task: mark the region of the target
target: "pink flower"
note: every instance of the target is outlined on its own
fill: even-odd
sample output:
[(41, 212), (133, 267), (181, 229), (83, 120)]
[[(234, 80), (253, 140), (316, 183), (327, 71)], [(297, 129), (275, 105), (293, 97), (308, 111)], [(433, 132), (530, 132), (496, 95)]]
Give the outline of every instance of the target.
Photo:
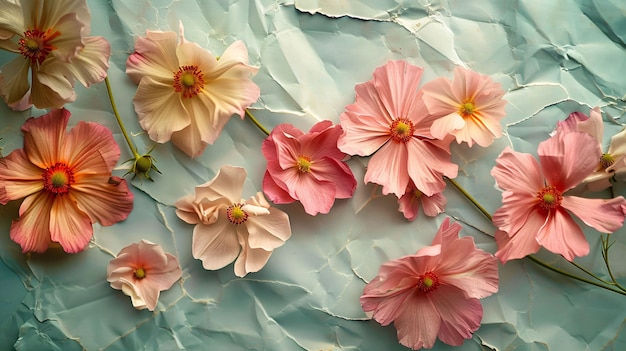
[(423, 69), (403, 61), (392, 61), (376, 69), (372, 80), (356, 86), (356, 103), (347, 106), (340, 119), (344, 132), (338, 141), (338, 148), (347, 154), (365, 156), (374, 154), (369, 161), (364, 181), (383, 185), (383, 194), (393, 193), (398, 197), (402, 197), (411, 179), (421, 192), (429, 196), (442, 191), (445, 185), (442, 175), (452, 178), (456, 177), (458, 167), (450, 162), (449, 141), (436, 140), (429, 131), (434, 120), (429, 116), (417, 89)]
[[(617, 177), (621, 180), (626, 177), (626, 128), (612, 137), (607, 153), (601, 155), (595, 169), (583, 182), (588, 190), (593, 191), (600, 191), (610, 187), (612, 178)], [(580, 112), (572, 112), (565, 121), (558, 122), (556, 132), (562, 132), (578, 131), (590, 133), (596, 140), (601, 149), (604, 129), (600, 108), (596, 107), (590, 111), (590, 115), (588, 116)]]
[(442, 139), (449, 134), (455, 135), (457, 143), (466, 142), (470, 148), (474, 142), (483, 147), (491, 144), (494, 139), (502, 136), (502, 128), (499, 121), (506, 115), (505, 109), (506, 101), (502, 99), (504, 92), (500, 84), (492, 81), (489, 77), (461, 67), (456, 67), (454, 73), (454, 77), (452, 81), (444, 77), (437, 78), (425, 84), (422, 89), (424, 102), (429, 112), (438, 119), (432, 124), (431, 132), (434, 137)]
[(323, 121), (318, 123), (306, 134), (289, 124), (278, 125), (264, 141), (261, 149), (267, 161), (267, 168), (263, 181), (263, 190), (273, 203), (282, 204), (300, 201), (308, 214), (328, 213), (333, 205), (336, 198), (343, 199), (351, 197), (356, 187), (356, 180), (349, 167), (342, 160), (346, 155), (337, 148), (337, 140), (342, 132), (341, 126), (333, 124), (329, 121)]
[(83, 250), (91, 238), (93, 231), (92, 223), (98, 222), (105, 227), (126, 219), (132, 208), (133, 196), (124, 180), (110, 175), (118, 160), (120, 151), (109, 129), (95, 123), (80, 122), (67, 133), (66, 128), (70, 115), (69, 111), (60, 108), (37, 118), (29, 118), (22, 127), (24, 135), (24, 148), (15, 150), (4, 158), (4, 164), (0, 169), (0, 203), (5, 204), (9, 201), (24, 198), (19, 210), (19, 219), (12, 222), (10, 230), (11, 239), (21, 245), (23, 252), (44, 252), (52, 242), (58, 242), (67, 253), (75, 253)]
[(431, 196), (427, 196), (421, 193), (411, 181), (402, 197), (398, 199), (399, 209), (397, 210), (404, 214), (405, 218), (411, 221), (415, 220), (418, 216), (420, 205), (421, 205), (426, 216), (433, 217), (443, 212), (447, 201), (443, 193), (436, 193)]
[(288, 215), (278, 209), (271, 207), (260, 192), (246, 201), (241, 199), (242, 188), (246, 177), (246, 169), (230, 166), (223, 166), (211, 181), (196, 187), (195, 194), (180, 199), (176, 203), (178, 217), (190, 224), (196, 224), (193, 233), (192, 253), (194, 258), (202, 260), (204, 269), (213, 270), (222, 268), (236, 259), (234, 270), (236, 275), (242, 277), (251, 272), (259, 271), (266, 263), (275, 248), (282, 246), (291, 235), (291, 230)]
[(472, 237), (457, 238), (461, 227), (458, 223), (450, 224), (447, 217), (439, 229), (431, 246), (420, 249), (416, 254), (402, 257), (388, 262), (382, 265), (377, 276), (365, 286), (363, 294), (360, 299), (363, 310), (368, 313), (383, 326), (394, 323), (400, 343), (413, 349), (432, 348), (437, 337), (446, 344), (455, 346), (460, 345), (479, 328), (483, 313), (479, 299), (492, 295), (498, 290), (498, 269), (497, 260), (490, 254), (476, 248)]
[(162, 247), (147, 240), (142, 240), (138, 243), (134, 243), (122, 249), (115, 258), (110, 261), (107, 267), (107, 280), (114, 289), (122, 290), (124, 294), (131, 297), (132, 304), (137, 309), (146, 309), (153, 311), (157, 304), (160, 292), (168, 289), (178, 280), (182, 277), (182, 272), (176, 257), (164, 251)]
[[(2, 0), (1, 6), (3, 13), (0, 17), (0, 48), (21, 55), (2, 67), (0, 77), (0, 92), (5, 100), (12, 108), (22, 110), (29, 108), (32, 104), (39, 108), (60, 108), (66, 103), (74, 101), (76, 97), (73, 86), (76, 79), (85, 86), (102, 81), (107, 74), (110, 45), (103, 37), (88, 36), (91, 18), (86, 2), (82, 0), (36, 1), (21, 1), (21, 5), (17, 5), (10, 1)], [(29, 68), (31, 81), (29, 85)]]
[(134, 100), (135, 109), (142, 127), (154, 141), (161, 143), (171, 140), (179, 148), (191, 157), (199, 156), (208, 144), (213, 144), (232, 115), (237, 114), (244, 118), (245, 109), (259, 98), (260, 90), (250, 79), (258, 70), (248, 65), (248, 52), (243, 42), (237, 41), (230, 45), (218, 59), (195, 43), (186, 41), (183, 34), (183, 29), (181, 24), (179, 41), (177, 45), (176, 34), (172, 32), (148, 31), (145, 38), (138, 38), (135, 45), (135, 52), (128, 58), (126, 72), (133, 81), (139, 85)]
[(576, 256), (583, 256), (589, 253), (589, 245), (581, 229), (571, 216), (570, 212), (578, 217), (586, 224), (602, 232), (610, 233), (620, 228), (625, 220), (623, 208), (626, 204), (626, 200), (622, 197), (610, 199), (590, 199), (564, 195), (566, 191), (576, 186), (588, 176), (595, 168), (601, 153), (599, 145), (591, 135), (581, 132), (559, 133), (538, 145), (539, 163), (529, 154), (516, 152), (507, 147), (496, 160), (496, 165), (491, 172), (497, 184), (503, 191), (503, 206), (493, 214), (493, 223), (499, 230), (496, 234), (498, 249), (496, 255), (503, 263), (509, 260), (523, 257), (538, 251), (541, 246), (571, 261)]

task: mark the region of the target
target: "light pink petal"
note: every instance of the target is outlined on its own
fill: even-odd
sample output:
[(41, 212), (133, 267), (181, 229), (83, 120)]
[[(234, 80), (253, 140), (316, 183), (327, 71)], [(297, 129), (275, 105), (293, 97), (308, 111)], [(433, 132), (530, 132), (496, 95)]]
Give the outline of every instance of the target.
[(173, 132), (178, 131), (188, 126), (191, 122), (191, 116), (182, 103), (180, 94), (175, 92), (172, 81), (166, 81), (156, 80), (150, 76), (146, 76), (141, 80), (133, 101), (140, 125), (149, 135), (151, 139), (157, 142), (162, 143), (169, 141)]
[(419, 213), (419, 208), (421, 203), (420, 198), (424, 195), (415, 188), (411, 181), (410, 184), (407, 188), (406, 192), (397, 200), (399, 206), (398, 211), (402, 212), (404, 216), (407, 220), (412, 221), (416, 219)]
[(125, 180), (118, 177), (110, 177), (106, 175), (85, 177), (80, 183), (73, 184), (71, 194), (76, 202), (76, 206), (82, 211), (87, 214), (92, 222), (97, 222), (104, 226), (109, 226), (126, 219), (132, 210), (134, 195), (129, 189)]
[(281, 182), (281, 185), (274, 179), (269, 171), (266, 170), (263, 180), (263, 191), (268, 198), (275, 204), (287, 204), (296, 201), (290, 194), (287, 190), (287, 186)]
[(442, 192), (446, 184), (443, 179), (444, 175), (449, 178), (456, 178), (459, 167), (455, 164), (450, 162), (450, 155), (446, 150), (442, 149), (435, 144), (415, 138), (412, 138), (406, 145), (408, 149), (408, 160), (404, 167), (408, 169), (409, 176), (414, 183), (417, 189), (427, 196), (431, 196), (436, 193)]
[(340, 160), (328, 157), (326, 157), (319, 160), (312, 165), (312, 172), (314, 177), (319, 181), (327, 181), (333, 183), (336, 190), (335, 198), (342, 199), (351, 198), (356, 188), (357, 182), (351, 170), (346, 163)]
[(251, 212), (246, 225), (249, 236), (247, 240), (250, 247), (255, 248), (262, 248), (269, 251), (282, 245), (291, 235), (291, 230), (289, 218), (285, 212), (269, 206), (262, 193), (260, 192), (246, 201), (246, 205), (244, 206), (244, 210), (252, 206), (269, 211), (256, 215)]
[(334, 203), (336, 192), (336, 185), (329, 181), (317, 181), (311, 173), (300, 174), (297, 170), (293, 169), (291, 172), (287, 171), (281, 173), (280, 181), (284, 183), (289, 191), (289, 195), (302, 203), (306, 213), (313, 216), (319, 213), (328, 213)]
[(143, 77), (154, 77), (159, 80), (172, 80), (174, 73), (178, 70), (179, 65), (176, 53), (177, 40), (175, 32), (147, 31), (145, 38), (141, 37), (137, 38), (135, 44), (135, 52), (129, 56), (126, 66), (126, 72), (133, 81), (137, 84), (141, 81)]
[[(176, 201), (174, 205), (176, 208), (176, 213), (179, 218), (189, 224), (198, 224), (201, 220), (201, 213), (199, 213), (198, 206), (194, 203), (195, 195), (188, 195)], [(210, 223), (204, 223), (207, 224), (212, 224)]]
[[(531, 215), (538, 210), (536, 194), (531, 194), (523, 192), (519, 192), (505, 191), (503, 194), (502, 203), (503, 203), (502, 207), (495, 211), (493, 215), (493, 223), (499, 229), (511, 234), (516, 232), (525, 225)], [(545, 216), (543, 216), (541, 222), (545, 222)]]
[(450, 244), (458, 241), (460, 231), (463, 227), (457, 222), (451, 223), (449, 217), (446, 217), (441, 224), (431, 244), (432, 245), (442, 245), (442, 250)]
[(97, 123), (81, 121), (67, 133), (64, 144), (62, 145), (60, 158), (70, 166), (78, 178), (84, 174), (90, 175), (95, 174), (106, 175), (110, 174), (114, 166), (116, 165), (120, 155), (120, 150), (113, 137), (111, 130)]
[(199, 224), (195, 226), (193, 233), (192, 248), (192, 253), (194, 258), (202, 260), (203, 267), (208, 270), (216, 270), (224, 267), (236, 259), (241, 250), (236, 231), (235, 226), (224, 217), (209, 225)]
[(580, 227), (564, 209), (559, 208), (550, 212), (545, 226), (541, 228), (537, 236), (538, 243), (550, 251), (561, 255), (566, 259), (571, 261), (576, 257), (586, 256), (589, 252), (589, 245)]
[(50, 239), (54, 242), (58, 242), (63, 248), (63, 250), (69, 253), (76, 253), (82, 251), (88, 244), (93, 234), (93, 228), (89, 216), (78, 208), (73, 200), (70, 196), (58, 196), (54, 199), (50, 214)]
[(436, 193), (431, 196), (424, 195), (419, 198), (422, 204), (422, 208), (425, 215), (430, 217), (434, 217), (443, 212), (444, 212), (447, 201), (443, 193)]
[(503, 190), (513, 190), (518, 192), (527, 193), (535, 196), (539, 190), (544, 187), (544, 182), (543, 173), (538, 162), (532, 155), (518, 152), (506, 147), (500, 154), (496, 160), (496, 166), (491, 170), (491, 174), (495, 179), (497, 186)]
[(623, 158), (626, 154), (626, 127), (612, 137), (609, 148), (607, 152), (611, 155)]
[(35, 107), (42, 108), (61, 108), (67, 103), (73, 102), (76, 98), (76, 96), (71, 78), (65, 76), (63, 67), (66, 63), (56, 60), (45, 61), (39, 69), (32, 71), (32, 77), (30, 98), (31, 102)]
[(50, 222), (51, 210), (53, 203), (53, 199), (47, 192), (39, 192), (25, 198), (20, 207), (20, 218), (12, 222), (10, 230), (10, 235), (11, 239), (20, 245), (23, 252), (43, 252), (47, 250), (51, 242), (50, 237)]
[(87, 28), (82, 28), (83, 33), (88, 30), (88, 28), (91, 22), (91, 17), (86, 2), (80, 1), (66, 1), (60, 2), (56, 1), (50, 2), (45, 1), (41, 2), (35, 2), (25, 1), (21, 3), (24, 10), (24, 16), (37, 24), (37, 28), (51, 28), (56, 26), (57, 22), (61, 21), (66, 14), (74, 14), (80, 22), (80, 23)]
[(409, 182), (409, 153), (405, 144), (392, 142), (388, 142), (370, 158), (364, 180), (367, 183), (372, 182), (383, 186), (382, 193), (385, 194), (393, 193), (398, 197), (402, 196)]
[(463, 290), (452, 286), (441, 285), (437, 290), (429, 295), (441, 319), (441, 324), (438, 332), (438, 336), (441, 341), (449, 345), (456, 346), (462, 345), (465, 339), (470, 339), (473, 332), (477, 330), (480, 326), (483, 314), (483, 310), (479, 300), (474, 298), (466, 298)]
[(624, 216), (622, 208), (626, 204), (626, 200), (621, 196), (610, 199), (590, 199), (571, 196), (564, 196), (561, 204), (562, 207), (570, 211), (582, 220), (586, 224), (603, 233), (611, 233), (616, 231), (621, 228), (624, 222)]
[(375, 70), (373, 74), (373, 81), (380, 98), (388, 113), (393, 119), (408, 116), (408, 109), (417, 95), (418, 86), (422, 76), (423, 68), (412, 65), (402, 59), (397, 61), (390, 61)]
[(554, 186), (559, 190), (563, 192), (576, 186), (582, 182), (588, 175), (592, 173), (597, 166), (602, 152), (600, 147), (595, 139), (587, 133), (581, 132), (570, 132), (568, 133), (558, 133), (554, 136), (540, 143), (538, 147), (538, 153), (542, 168), (548, 185)]
[(429, 113), (437, 117), (440, 117), (453, 114), (457, 114), (459, 106), (458, 98), (452, 93), (452, 81), (444, 77), (438, 77), (424, 84), (421, 90), (423, 97), (423, 101)]
[(14, 59), (3, 65), (0, 71), (0, 92), (7, 104), (11, 105), (19, 102), (28, 92), (30, 88), (28, 78), (30, 65), (28, 61), (20, 57)]
[(239, 277), (243, 277), (249, 273), (256, 272), (262, 269), (270, 258), (272, 251), (267, 251), (261, 248), (251, 248), (241, 242), (242, 247), (242, 251), (235, 262), (234, 269), (235, 275)]
[(199, 202), (205, 199), (212, 202), (218, 201), (224, 198), (228, 199), (231, 204), (240, 202), (243, 185), (247, 175), (245, 168), (227, 165), (223, 165), (213, 179), (201, 185), (195, 187), (196, 197), (196, 201)]
[(24, 149), (30, 161), (40, 168), (45, 169), (57, 163), (60, 159), (60, 151), (64, 143), (67, 123), (70, 117), (70, 111), (63, 109), (53, 109), (48, 113), (37, 118), (30, 118), (23, 124), (22, 129), (24, 136)]
[(191, 124), (181, 130), (173, 132), (170, 139), (173, 144), (191, 158), (194, 158), (202, 155), (209, 143), (203, 141), (202, 133), (197, 126), (192, 120)]
[(93, 84), (103, 81), (107, 75), (107, 71), (109, 66), (108, 61), (110, 54), (110, 44), (104, 37), (84, 37), (83, 40), (85, 46), (72, 60), (71, 64), (63, 65), (69, 75), (75, 78), (83, 85), (87, 87)]
[(43, 170), (31, 163), (28, 159), (24, 149), (16, 149), (0, 161), (0, 204), (5, 204), (12, 200), (20, 199), (37, 192), (43, 190), (42, 174)]
[(539, 212), (540, 210), (536, 208), (528, 217), (524, 224), (515, 232), (497, 231), (495, 237), (498, 249), (495, 255), (503, 264), (510, 260), (522, 258), (530, 254), (536, 253), (540, 249), (540, 245), (537, 240), (537, 236), (546, 223), (547, 218)]
[[(433, 137), (439, 139), (443, 139), (449, 134), (454, 131), (459, 130), (465, 127), (466, 123), (465, 120), (457, 113), (455, 112), (450, 114), (442, 116), (434, 121), (431, 127), (430, 131)], [(461, 142), (457, 137), (457, 142)]]
[[(67, 12), (60, 17), (56, 23), (50, 23), (50, 26), (46, 28), (53, 28), (61, 34), (59, 35), (49, 41), (49, 44), (56, 48), (49, 55), (45, 60), (51, 60), (56, 59), (68, 63), (79, 54), (79, 53), (84, 47), (82, 36), (83, 28), (86, 24), (80, 21), (76, 13)], [(44, 17), (49, 16), (46, 13)]]
[(615, 173), (611, 172), (610, 173), (603, 169), (603, 170), (599, 171), (595, 171), (585, 178), (583, 182), (585, 185), (586, 190), (593, 192), (598, 192), (606, 189), (611, 187), (611, 178), (614, 177)]
[(394, 325), (397, 330), (398, 339), (401, 344), (414, 349), (425, 348), (432, 348), (439, 333), (442, 320), (437, 308), (429, 295), (415, 292), (407, 297), (398, 316), (394, 321)]
[(160, 291), (156, 287), (152, 286), (151, 282), (147, 280), (137, 280), (131, 278), (131, 280), (126, 281), (122, 280), (123, 284), (121, 289), (126, 295), (130, 296), (133, 306), (137, 309), (147, 309), (152, 311), (156, 308), (160, 294)]

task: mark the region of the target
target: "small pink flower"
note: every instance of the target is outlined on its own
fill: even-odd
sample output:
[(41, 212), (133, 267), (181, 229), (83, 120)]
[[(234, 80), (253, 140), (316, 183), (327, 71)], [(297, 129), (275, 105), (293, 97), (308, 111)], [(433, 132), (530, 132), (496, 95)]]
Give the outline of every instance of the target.
[(337, 140), (342, 132), (341, 125), (334, 125), (329, 121), (323, 121), (318, 123), (306, 134), (289, 124), (278, 125), (264, 141), (261, 149), (267, 161), (267, 168), (263, 181), (263, 190), (270, 200), (277, 204), (283, 204), (300, 200), (307, 214), (328, 213), (333, 205), (336, 198), (341, 199), (350, 198), (356, 187), (356, 180), (349, 167), (342, 160), (346, 155), (337, 148)]
[(415, 220), (418, 216), (420, 205), (423, 209), (423, 211), (426, 216), (433, 217), (444, 211), (446, 203), (446, 199), (443, 193), (436, 193), (431, 196), (427, 196), (422, 193), (410, 182), (409, 186), (408, 186), (404, 195), (398, 199), (399, 208), (398, 211), (402, 212), (405, 218), (411, 221)]
[(107, 74), (110, 45), (103, 37), (88, 36), (91, 17), (85, 0), (56, 0), (54, 1), (22, 1), (17, 3), (3, 1), (0, 21), (0, 48), (21, 55), (2, 67), (0, 77), (0, 92), (8, 105), (15, 109), (24, 110), (33, 105), (39, 108), (61, 108), (64, 104), (74, 101), (76, 97), (74, 86), (75, 80), (86, 86), (102, 81)]
[(244, 118), (246, 108), (259, 98), (260, 88), (250, 78), (257, 72), (257, 68), (248, 65), (248, 52), (243, 42), (237, 41), (230, 45), (218, 59), (195, 43), (185, 41), (182, 25), (178, 44), (175, 32), (148, 31), (145, 38), (137, 38), (134, 53), (128, 57), (126, 73), (139, 86), (133, 100), (140, 124), (152, 140), (161, 143), (171, 140), (179, 148), (191, 157), (200, 156), (208, 144), (213, 144), (232, 115), (237, 114)]
[(434, 137), (442, 139), (451, 134), (455, 136), (458, 143), (466, 142), (470, 148), (474, 142), (483, 147), (491, 144), (494, 139), (502, 136), (502, 128), (499, 121), (506, 115), (505, 109), (506, 101), (502, 99), (504, 92), (500, 84), (493, 81), (488, 77), (458, 66), (454, 72), (454, 77), (452, 81), (444, 77), (437, 78), (427, 83), (422, 87), (424, 103), (430, 113), (438, 119), (432, 124), (431, 132)]
[(124, 294), (131, 297), (132, 304), (137, 309), (146, 309), (153, 311), (156, 307), (160, 292), (168, 289), (178, 280), (182, 277), (182, 272), (176, 257), (164, 251), (162, 247), (147, 240), (142, 240), (138, 243), (134, 243), (122, 249), (115, 258), (110, 261), (107, 270), (107, 280), (114, 289), (122, 290)]
[(383, 66), (376, 69), (372, 80), (356, 86), (356, 103), (347, 106), (340, 119), (344, 132), (337, 142), (340, 150), (350, 155), (368, 156), (374, 154), (369, 161), (364, 181), (383, 185), (382, 194), (394, 193), (398, 197), (402, 197), (411, 179), (421, 192), (429, 196), (442, 191), (446, 187), (442, 176), (453, 178), (457, 176), (458, 166), (450, 162), (449, 141), (435, 139), (430, 132), (434, 119), (429, 116), (418, 89), (423, 69), (403, 61), (390, 61)]
[(196, 187), (195, 194), (180, 199), (176, 203), (178, 217), (190, 224), (196, 224), (193, 233), (192, 253), (194, 258), (202, 260), (204, 269), (213, 270), (222, 268), (236, 259), (234, 270), (236, 275), (242, 277), (251, 272), (255, 272), (263, 268), (275, 248), (282, 246), (291, 235), (291, 230), (288, 215), (278, 209), (271, 207), (260, 192), (246, 201), (240, 198), (247, 171), (241, 167), (223, 166), (212, 180)]
[[(611, 185), (610, 179), (615, 177), (619, 180), (626, 178), (626, 129), (624, 129), (612, 137), (608, 150), (600, 156), (596, 169), (590, 175), (586, 177), (583, 183), (589, 191), (600, 191), (610, 187)], [(565, 121), (558, 122), (556, 132), (562, 132), (579, 131), (588, 133), (594, 137), (601, 148), (603, 139), (604, 127), (600, 109), (597, 106), (590, 111), (590, 115), (588, 116), (580, 112), (572, 112)]]
[(491, 172), (499, 188), (503, 190), (503, 205), (493, 214), (493, 223), (500, 230), (495, 233), (498, 249), (495, 255), (504, 263), (537, 252), (541, 246), (571, 261), (576, 256), (583, 256), (589, 254), (589, 245), (582, 230), (572, 217), (570, 212), (578, 217), (586, 224), (604, 233), (611, 233), (620, 228), (624, 221), (624, 208), (626, 201), (622, 196), (611, 199), (590, 199), (571, 196), (565, 196), (565, 192), (578, 185), (595, 169), (601, 154), (600, 147), (594, 138), (587, 133), (574, 131), (567, 133), (559, 133), (538, 145), (539, 162), (530, 154), (516, 152), (507, 147), (496, 160), (496, 165)]
[(22, 127), (24, 138), (24, 148), (15, 150), (5, 157), (0, 168), (0, 203), (5, 204), (9, 201), (24, 198), (19, 211), (19, 219), (12, 222), (10, 233), (11, 239), (21, 245), (23, 252), (45, 252), (52, 242), (59, 242), (67, 253), (77, 253), (85, 248), (93, 234), (93, 223), (97, 222), (106, 227), (126, 219), (132, 209), (133, 196), (124, 180), (110, 175), (118, 160), (120, 151), (109, 129), (96, 123), (80, 122), (67, 133), (66, 128), (70, 115), (69, 111), (62, 109), (52, 111), (38, 118), (29, 118)]
[(465, 339), (471, 338), (473, 332), (479, 328), (483, 313), (480, 299), (491, 295), (498, 291), (498, 269), (497, 260), (490, 254), (476, 248), (472, 237), (458, 237), (461, 226), (457, 223), (451, 224), (446, 217), (430, 246), (422, 248), (415, 254), (402, 257), (388, 262), (382, 265), (377, 276), (365, 286), (363, 294), (360, 299), (363, 310), (384, 326), (393, 322), (401, 344), (413, 349), (432, 348), (437, 337), (445, 343), (454, 346), (461, 345)]

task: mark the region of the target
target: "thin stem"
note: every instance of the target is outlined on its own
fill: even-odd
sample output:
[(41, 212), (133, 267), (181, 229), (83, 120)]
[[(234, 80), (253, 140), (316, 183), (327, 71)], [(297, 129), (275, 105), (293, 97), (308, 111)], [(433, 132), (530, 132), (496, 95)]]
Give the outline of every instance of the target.
[(612, 285), (614, 285), (612, 283), (606, 280), (599, 277), (595, 274), (587, 270), (587, 269), (572, 261), (568, 261), (568, 263), (569, 263), (578, 269), (595, 279), (605, 284)]
[(267, 135), (271, 134), (270, 133), (270, 131), (259, 122), (251, 113), (247, 108), (245, 111), (245, 113), (254, 124), (263, 132)]
[(491, 221), (492, 221), (492, 215), (470, 194), (458, 183), (453, 179), (449, 178), (446, 178), (451, 184), (469, 200), (485, 217)]
[(610, 247), (608, 236), (606, 237), (608, 238), (601, 237), (602, 243), (602, 255), (605, 262), (605, 265), (610, 278), (611, 278), (612, 283), (608, 283), (610, 284), (625, 292), (626, 292), (626, 288), (625, 288), (619, 284), (614, 276), (610, 266), (608, 254)]
[(135, 157), (137, 159), (141, 157), (138, 153), (131, 140), (124, 126), (120, 116), (117, 109), (110, 84), (108, 77), (105, 77), (105, 82), (111, 106), (114, 114), (116, 118), (121, 131), (131, 151)]

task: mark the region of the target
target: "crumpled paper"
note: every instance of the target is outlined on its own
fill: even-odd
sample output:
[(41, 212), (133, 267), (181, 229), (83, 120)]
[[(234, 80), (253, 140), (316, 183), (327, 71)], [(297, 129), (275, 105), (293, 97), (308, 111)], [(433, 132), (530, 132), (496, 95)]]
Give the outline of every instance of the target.
[[(218, 271), (207, 271), (191, 255), (192, 227), (177, 219), (173, 202), (213, 176), (223, 164), (243, 166), (249, 171), (243, 197), (260, 192), (265, 165), (259, 148), (265, 136), (249, 121), (233, 117), (216, 143), (193, 161), (170, 144), (158, 145), (152, 153), (164, 175), (154, 174), (155, 182), (132, 180), (135, 206), (128, 219), (111, 227), (95, 226), (93, 243), (83, 252), (72, 256), (52, 250), (42, 255), (24, 255), (8, 235), (11, 220), (17, 217), (17, 202), (0, 207), (0, 266), (3, 295), (0, 307), (0, 349), (53, 350), (406, 350), (398, 343), (394, 326), (382, 327), (365, 316), (358, 301), (365, 283), (374, 277), (381, 264), (429, 245), (443, 217), (418, 219), (410, 223), (403, 218), (393, 196), (372, 198), (373, 185), (361, 184), (367, 160), (355, 157), (348, 162), (360, 182), (353, 200), (338, 200), (329, 215), (307, 216), (299, 203), (277, 206), (290, 215), (293, 234), (284, 246), (276, 250), (263, 270), (237, 279), (231, 265)], [(154, 146), (138, 125), (131, 100), (137, 87), (125, 76), (125, 61), (133, 49), (134, 38), (149, 30), (177, 30), (179, 21), (184, 24), (186, 37), (218, 55), (234, 40), (243, 40), (249, 49), (251, 62), (261, 68), (254, 80), (261, 88), (261, 98), (250, 109), (267, 128), (288, 122), (306, 131), (319, 120), (338, 122), (345, 105), (354, 102), (354, 85), (369, 80), (375, 68), (392, 59), (403, 59), (425, 68), (423, 83), (438, 76), (450, 76), (458, 64), (489, 75), (504, 86), (508, 102), (504, 136), (488, 148), (452, 146), (454, 161), (460, 165), (458, 181), (492, 213), (500, 206), (501, 196), (489, 174), (495, 159), (505, 146), (535, 154), (537, 146), (569, 112), (600, 106), (605, 112), (605, 146), (622, 125), (625, 111), (626, 72), (626, 9), (620, 0), (558, 1), (525, 0), (520, 2), (443, 0), (258, 0), (192, 1), (136, 0), (88, 1), (93, 17), (91, 34), (105, 36), (113, 46), (109, 74), (119, 111), (141, 152)], [(524, 259), (500, 265), (500, 292), (484, 300), (483, 326), (459, 348), (437, 343), (433, 350), (625, 350), (626, 298), (549, 272)], [(144, 238), (159, 244), (179, 258), (184, 278), (162, 294), (155, 312), (134, 310), (128, 297), (106, 283), (106, 265), (122, 247)], [(70, 125), (80, 120), (96, 121), (112, 129), (122, 150), (121, 162), (131, 157), (113, 117), (103, 83), (87, 89), (77, 87), (78, 100), (66, 107), (73, 113)], [(493, 226), (451, 187), (447, 187), (447, 214), (463, 223), (462, 235), (472, 235), (480, 248), (494, 253)], [(46, 113), (40, 109), (17, 113), (0, 104), (0, 145), (4, 154), (22, 146), (20, 126), (27, 117)], [(616, 242), (611, 255), (617, 277), (625, 276), (626, 229), (611, 235)], [(593, 253), (577, 262), (603, 273), (598, 232), (587, 230)], [(541, 258), (568, 268), (552, 255), (541, 252)], [(617, 185), (616, 194), (626, 195), (626, 187)], [(1, 52), (0, 64), (14, 57)]]

